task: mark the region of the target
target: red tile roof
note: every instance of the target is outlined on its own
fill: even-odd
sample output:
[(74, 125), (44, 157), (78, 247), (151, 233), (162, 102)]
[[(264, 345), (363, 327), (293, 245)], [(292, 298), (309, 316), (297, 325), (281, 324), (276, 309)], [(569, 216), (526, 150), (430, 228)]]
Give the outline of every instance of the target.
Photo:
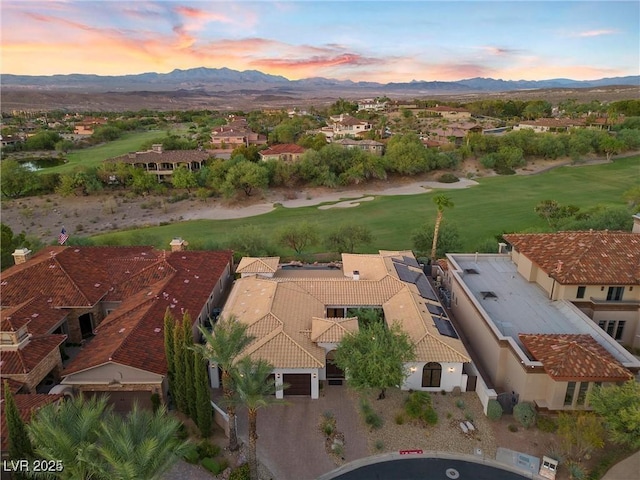
[(162, 266), (164, 273), (155, 278), (147, 272), (139, 272), (142, 277), (156, 279), (155, 283), (144, 287), (137, 293), (124, 300), (117, 310), (107, 317), (96, 331), (96, 335), (63, 371), (64, 376), (110, 362), (118, 363), (163, 375), (167, 370), (166, 359), (164, 351), (164, 314), (168, 307), (177, 322), (182, 322), (183, 313), (189, 311), (191, 318), (195, 321), (221, 277), (232, 260), (232, 251), (184, 251), (167, 253), (165, 257), (149, 268), (149, 272)]
[[(60, 394), (18, 394), (13, 397), (21, 417), (25, 422), (29, 422), (33, 414), (38, 410), (44, 406), (61, 400), (64, 396)], [(7, 452), (9, 446), (8, 441), (7, 426), (5, 414), (4, 395), (4, 387), (2, 387), (2, 415), (0, 420), (1, 424), (1, 430), (0, 447), (3, 452)]]
[(502, 237), (513, 246), (515, 250), (526, 257), (562, 284), (576, 285), (580, 284), (605, 285), (640, 285), (640, 234), (627, 232), (589, 231), (532, 234), (507, 234)]
[(604, 381), (608, 382), (623, 381), (633, 378), (633, 375), (596, 341), (589, 334), (520, 334), (519, 338), (534, 358), (542, 363), (545, 370), (555, 381)]
[(54, 308), (44, 297), (40, 296), (29, 300), (14, 307), (4, 308), (0, 310), (0, 331), (16, 331), (25, 325), (28, 325), (28, 332), (36, 335), (40, 335), (50, 333), (61, 324), (67, 316), (67, 312), (63, 310)]
[(109, 162), (113, 162), (136, 163), (140, 162), (145, 163), (179, 163), (202, 162), (210, 158), (212, 154), (206, 150), (195, 150), (164, 150), (161, 152), (154, 151), (134, 152), (108, 159)]
[(2, 350), (0, 367), (3, 375), (14, 375), (27, 374), (32, 370), (53, 350), (58, 348), (66, 339), (66, 335), (44, 335), (32, 337), (27, 345), (20, 349), (14, 350)]
[(298, 145), (294, 144), (278, 144), (270, 147), (260, 152), (262, 156), (274, 155), (287, 154), (287, 153), (294, 154), (300, 154), (305, 153), (306, 149)]

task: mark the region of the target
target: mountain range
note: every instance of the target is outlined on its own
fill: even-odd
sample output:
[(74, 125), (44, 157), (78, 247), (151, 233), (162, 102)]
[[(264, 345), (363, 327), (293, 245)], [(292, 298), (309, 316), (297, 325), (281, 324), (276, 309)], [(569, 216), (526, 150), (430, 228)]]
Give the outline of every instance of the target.
[(298, 80), (290, 80), (282, 76), (268, 74), (255, 70), (238, 71), (226, 68), (209, 68), (202, 67), (184, 70), (176, 69), (169, 73), (149, 73), (115, 76), (104, 76), (89, 74), (80, 74), (37, 76), (2, 74), (2, 89), (11, 88), (38, 90), (56, 90), (81, 92), (121, 92), (190, 90), (210, 93), (246, 90), (253, 92), (269, 92), (284, 95), (307, 91), (357, 91), (365, 95), (369, 93), (381, 94), (397, 92), (422, 94), (429, 93), (451, 93), (502, 92), (549, 88), (595, 88), (615, 85), (626, 86), (640, 86), (640, 76), (632, 76), (608, 78), (586, 81), (580, 81), (562, 78), (536, 81), (528, 80), (506, 80), (487, 78), (474, 78), (457, 81), (415, 81), (400, 83), (396, 82), (384, 84), (373, 82), (357, 82), (316, 77)]

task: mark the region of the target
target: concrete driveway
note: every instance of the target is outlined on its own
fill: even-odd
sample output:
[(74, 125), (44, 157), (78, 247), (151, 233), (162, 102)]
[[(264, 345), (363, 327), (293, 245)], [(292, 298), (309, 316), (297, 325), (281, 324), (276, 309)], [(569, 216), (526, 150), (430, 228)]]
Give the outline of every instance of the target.
[[(332, 456), (325, 452), (324, 435), (317, 429), (323, 412), (331, 411), (336, 419), (337, 429), (345, 434), (344, 456), (346, 462), (369, 456), (366, 438), (366, 431), (360, 419), (357, 405), (345, 386), (325, 386), (318, 401), (305, 397), (286, 397), (286, 405), (275, 405), (260, 410), (258, 414), (258, 458), (274, 475), (274, 480), (311, 480), (338, 467)], [(248, 435), (246, 411), (242, 410), (238, 412), (238, 431), (243, 442), (248, 443)]]

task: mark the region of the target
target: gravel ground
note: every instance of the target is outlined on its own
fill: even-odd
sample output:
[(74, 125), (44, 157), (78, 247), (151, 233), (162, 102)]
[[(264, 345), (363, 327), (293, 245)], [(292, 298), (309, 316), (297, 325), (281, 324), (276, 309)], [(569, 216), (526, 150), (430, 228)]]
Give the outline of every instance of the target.
[[(494, 459), (497, 447), (495, 437), (489, 421), (483, 413), (482, 406), (475, 393), (466, 392), (456, 396), (449, 394), (432, 393), (432, 404), (438, 415), (438, 423), (434, 426), (425, 426), (412, 422), (405, 416), (405, 424), (397, 425), (395, 418), (403, 409), (404, 402), (409, 393), (396, 389), (388, 389), (384, 400), (377, 400), (377, 392), (367, 397), (371, 406), (383, 419), (383, 427), (378, 430), (368, 430), (368, 443), (371, 455), (394, 451), (420, 449), (424, 451), (442, 451), (469, 454), (477, 454), (476, 449), (480, 448), (483, 456)], [(476, 430), (471, 434), (464, 434), (459, 426), (460, 422), (470, 419)], [(455, 402), (462, 402), (460, 408)], [(382, 442), (382, 448), (375, 448), (380, 446), (378, 442)]]

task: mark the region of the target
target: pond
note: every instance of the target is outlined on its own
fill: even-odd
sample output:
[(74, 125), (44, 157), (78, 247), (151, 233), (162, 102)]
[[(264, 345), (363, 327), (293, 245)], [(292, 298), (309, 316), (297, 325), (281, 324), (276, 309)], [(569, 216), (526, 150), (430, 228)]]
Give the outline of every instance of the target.
[(36, 171), (57, 166), (62, 165), (66, 162), (64, 159), (53, 157), (46, 157), (42, 158), (32, 158), (25, 160), (20, 160), (21, 165), (32, 171)]

